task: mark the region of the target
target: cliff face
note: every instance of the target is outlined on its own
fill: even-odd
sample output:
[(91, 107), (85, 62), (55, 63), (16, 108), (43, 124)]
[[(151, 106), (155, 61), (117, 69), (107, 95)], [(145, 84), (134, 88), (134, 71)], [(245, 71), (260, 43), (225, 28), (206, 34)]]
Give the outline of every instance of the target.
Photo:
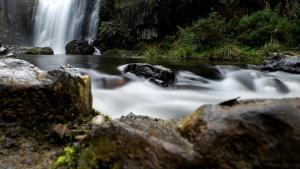
[(11, 44), (27, 45), (31, 45), (32, 37), (32, 33), (33, 21), (32, 17), (34, 12), (34, 7), (37, 0), (0, 0), (0, 43)]
[[(223, 16), (226, 20), (237, 19), (241, 17), (266, 8), (273, 9), (278, 9), (283, 15), (287, 14), (287, 7), (291, 7), (293, 3), (292, 0), (230, 0), (152, 0), (102, 0), (101, 3), (100, 16), (101, 24), (98, 37), (100, 44), (99, 46), (104, 50), (117, 47), (118, 48), (127, 48), (141, 41), (155, 41), (160, 40), (166, 36), (175, 32), (179, 25), (183, 27), (190, 24), (194, 21), (201, 17), (207, 17), (212, 11), (217, 12)], [(123, 32), (120, 36), (117, 32)]]

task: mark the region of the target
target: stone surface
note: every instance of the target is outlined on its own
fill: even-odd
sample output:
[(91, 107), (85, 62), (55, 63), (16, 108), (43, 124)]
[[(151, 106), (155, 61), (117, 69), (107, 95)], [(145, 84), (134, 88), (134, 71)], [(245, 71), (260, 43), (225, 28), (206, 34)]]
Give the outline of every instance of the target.
[(16, 59), (1, 59), (0, 64), (0, 119), (9, 122), (18, 122), (25, 123), (29, 125), (33, 125), (44, 122), (48, 123), (55, 122), (62, 122), (90, 115), (92, 107), (91, 80), (90, 76), (81, 74), (77, 69), (60, 69), (49, 71), (44, 71), (25, 61)]
[(36, 0), (0, 0), (0, 42), (7, 44), (31, 45), (32, 41), (33, 27), (33, 18)]
[(176, 80), (175, 73), (173, 72), (169, 69), (162, 66), (146, 64), (147, 63), (133, 63), (122, 66), (120, 68), (122, 75), (130, 79), (143, 78), (152, 82), (155, 84), (165, 87), (166, 87), (173, 84), (175, 81)]
[(244, 101), (228, 106), (217, 106), (209, 105), (201, 107), (189, 117), (188, 117), (179, 125), (179, 129), (184, 137), (189, 139), (195, 146), (197, 150), (206, 160), (206, 164), (207, 168), (281, 168), (299, 168), (300, 164), (300, 157), (298, 152), (300, 151), (300, 98), (296, 99), (268, 100), (256, 100)]
[(132, 169), (149, 168), (158, 169), (162, 168), (167, 169), (185, 168), (186, 169), (195, 167), (195, 159), (199, 158), (192, 144), (180, 136), (179, 132), (177, 132), (175, 123), (141, 116), (130, 115), (117, 120), (106, 123), (95, 130), (85, 141), (89, 143), (83, 148), (79, 158), (78, 163), (80, 169), (105, 168), (112, 168), (117, 167), (125, 169)]
[(300, 73), (300, 56), (286, 54), (280, 53), (273, 53), (271, 57), (268, 59), (264, 61), (262, 68), (263, 70), (274, 71), (284, 71), (292, 73)]
[(70, 42), (66, 45), (65, 50), (66, 48), (66, 54), (81, 55), (91, 55), (95, 52), (95, 48), (88, 43), (88, 41), (84, 40), (74, 40)]
[(159, 169), (205, 168), (209, 169), (213, 168), (236, 169), (266, 168), (270, 169), (281, 168), (299, 168), (300, 164), (300, 158), (299, 154), (300, 148), (300, 98), (296, 99), (268, 100), (254, 100), (235, 102), (231, 104), (215, 105), (207, 105), (200, 108), (194, 113), (185, 119), (179, 122), (173, 121), (165, 121), (142, 116), (129, 115), (113, 121), (101, 125), (95, 130), (85, 139), (79, 152), (78, 168), (90, 169), (111, 168), (135, 169), (136, 168)]

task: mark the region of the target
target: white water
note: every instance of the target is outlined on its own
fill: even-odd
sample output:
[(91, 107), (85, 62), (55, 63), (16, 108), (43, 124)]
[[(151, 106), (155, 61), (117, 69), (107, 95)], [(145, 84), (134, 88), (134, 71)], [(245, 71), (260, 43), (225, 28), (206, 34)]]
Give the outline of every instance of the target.
[[(265, 72), (257, 70), (254, 66), (245, 69), (235, 66), (209, 66), (209, 68), (200, 64), (196, 66), (183, 67), (171, 66), (173, 70), (177, 70), (175, 88), (162, 88), (154, 85), (139, 78), (133, 78), (136, 80), (127, 83), (122, 76), (110, 74), (118, 74), (115, 67), (128, 63), (137, 62), (132, 60), (123, 60), (119, 58), (88, 56), (83, 57), (81, 56), (55, 55), (51, 57), (47, 56), (39, 56), (33, 57), (24, 55), (21, 59), (25, 59), (41, 68), (45, 70), (52, 70), (64, 65), (67, 63), (75, 67), (81, 68), (91, 75), (92, 79), (93, 106), (96, 109), (115, 118), (132, 113), (167, 119), (174, 119), (184, 117), (188, 115), (204, 104), (217, 104), (224, 101), (238, 97), (242, 99), (300, 97), (300, 78), (299, 74), (292, 74), (284, 72)], [(211, 80), (217, 78), (210, 72), (220, 72), (217, 77), (222, 76), (221, 80)], [(215, 71), (207, 71), (211, 68)]]
[[(254, 70), (242, 69), (218, 68), (222, 71), (224, 78), (223, 80), (213, 80), (207, 79), (186, 71), (182, 71), (177, 74), (177, 86), (193, 86), (193, 89), (167, 89), (156, 86), (148, 82), (140, 81), (135, 81), (116, 89), (106, 89), (102, 88), (97, 79), (102, 79), (111, 80), (121, 78), (114, 76), (109, 76), (92, 70), (89, 71), (94, 79), (93, 89), (94, 101), (94, 108), (115, 118), (132, 113), (140, 115), (144, 115), (166, 119), (174, 119), (183, 117), (193, 112), (200, 106), (206, 104), (217, 104), (230, 99), (241, 97), (241, 99), (262, 98), (275, 98), (296, 97), (300, 97), (300, 76), (282, 72), (266, 73)], [(208, 82), (206, 83), (198, 79), (203, 79)]]
[(40, 47), (51, 47), (56, 54), (61, 54), (65, 53), (65, 45), (69, 42), (75, 39), (84, 38), (91, 39), (95, 38), (97, 32), (97, 28), (99, 24), (98, 11), (99, 13), (99, 0), (97, 0), (94, 10), (90, 18), (88, 29), (88, 33), (87, 37), (82, 37), (83, 21), (84, 23), (86, 9), (88, 1), (84, 0), (38, 0), (35, 20), (34, 31), (34, 45)]

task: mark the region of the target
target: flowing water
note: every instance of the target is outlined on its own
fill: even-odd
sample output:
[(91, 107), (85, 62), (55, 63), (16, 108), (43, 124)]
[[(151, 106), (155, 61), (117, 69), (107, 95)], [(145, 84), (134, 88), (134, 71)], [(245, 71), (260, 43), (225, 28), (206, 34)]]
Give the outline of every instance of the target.
[(137, 62), (144, 62), (144, 59), (132, 58), (119, 58), (100, 56), (80, 56), (57, 55), (53, 56), (18, 56), (22, 59), (24, 59), (44, 69), (54, 69), (67, 63), (82, 68), (92, 76), (93, 82), (93, 104), (94, 108), (115, 118), (131, 113), (166, 119), (175, 119), (183, 117), (189, 114), (204, 104), (215, 104), (238, 97), (242, 99), (259, 98), (271, 98), (300, 97), (300, 77), (299, 75), (282, 72), (265, 72), (261, 71), (255, 67), (248, 66), (212, 65), (208, 65), (194, 62), (186, 63), (171, 63), (163, 60), (157, 61), (150, 61), (150, 63), (163, 65), (176, 71), (176, 85), (172, 88), (162, 88), (138, 78), (136, 80), (128, 82), (121, 76), (118, 70), (122, 64)]
[[(65, 45), (72, 40), (84, 38), (88, 40), (94, 39), (97, 34), (97, 28), (99, 25), (99, 0), (92, 1), (80, 0), (38, 0), (35, 14), (34, 35), (34, 46), (45, 47), (51, 47), (56, 54), (61, 54), (65, 53)], [(94, 6), (91, 12), (87, 12), (89, 6)], [(96, 3), (91, 5), (87, 3)], [(86, 24), (85, 20), (89, 20)]]

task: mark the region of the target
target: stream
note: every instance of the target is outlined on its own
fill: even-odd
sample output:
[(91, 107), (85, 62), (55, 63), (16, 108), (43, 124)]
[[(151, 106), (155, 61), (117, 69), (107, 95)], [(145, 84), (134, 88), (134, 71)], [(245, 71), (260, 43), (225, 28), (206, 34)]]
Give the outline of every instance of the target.
[(162, 60), (158, 61), (146, 61), (149, 63), (162, 65), (176, 72), (176, 82), (175, 87), (169, 88), (163, 88), (146, 81), (139, 79), (127, 82), (121, 75), (118, 69), (122, 65), (129, 63), (142, 62), (147, 62), (140, 58), (122, 58), (99, 56), (77, 56), (65, 55), (43, 56), (30, 56), (22, 55), (17, 57), (26, 60), (41, 68), (46, 70), (55, 69), (68, 63), (74, 67), (82, 68), (92, 76), (93, 107), (100, 112), (110, 115), (114, 119), (131, 113), (165, 119), (176, 119), (184, 117), (192, 112), (202, 105), (207, 104), (217, 104), (235, 98), (240, 97), (240, 99), (265, 98), (275, 98), (300, 97), (300, 77), (299, 75), (282, 72), (265, 72), (261, 71), (254, 66), (218, 65), (209, 65), (196, 62), (177, 63)]

